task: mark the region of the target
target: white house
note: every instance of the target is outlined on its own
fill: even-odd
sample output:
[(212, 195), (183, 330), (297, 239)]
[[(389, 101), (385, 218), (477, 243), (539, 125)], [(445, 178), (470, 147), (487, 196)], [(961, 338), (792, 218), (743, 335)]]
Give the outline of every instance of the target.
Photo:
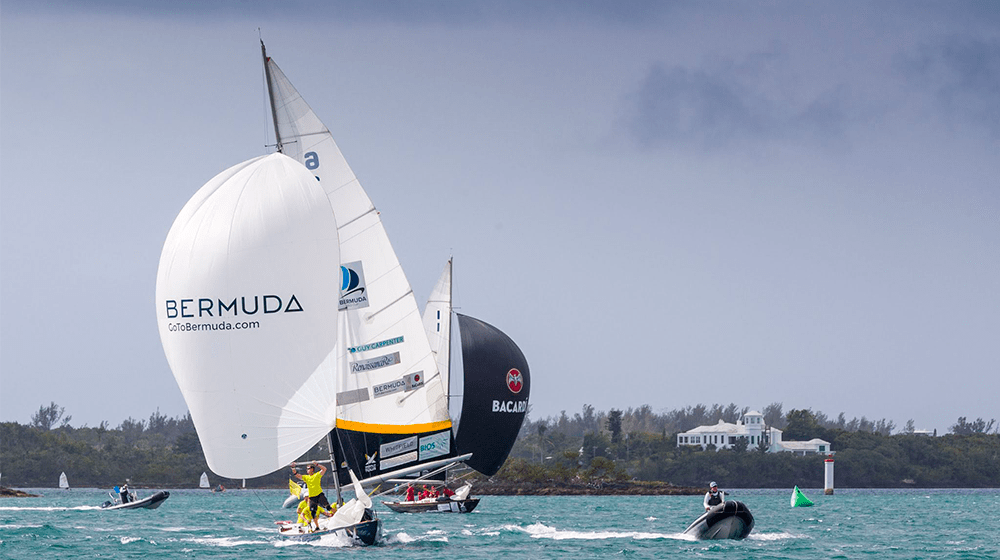
[(765, 426), (762, 414), (756, 411), (750, 411), (734, 424), (720, 420), (717, 424), (709, 426), (700, 426), (677, 435), (677, 445), (699, 446), (704, 450), (710, 443), (717, 449), (731, 449), (740, 437), (747, 437), (748, 449), (756, 449), (763, 438), (768, 447), (767, 452), (777, 452), (786, 451), (800, 454), (813, 453), (831, 454), (830, 443), (819, 439), (813, 439), (807, 442), (783, 441), (781, 429)]

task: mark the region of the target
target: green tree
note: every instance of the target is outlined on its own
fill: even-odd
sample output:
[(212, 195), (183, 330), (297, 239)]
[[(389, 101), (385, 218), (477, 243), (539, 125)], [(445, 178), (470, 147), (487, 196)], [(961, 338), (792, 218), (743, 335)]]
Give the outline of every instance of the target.
[(967, 422), (965, 417), (959, 417), (957, 423), (951, 427), (951, 432), (957, 435), (965, 435), (979, 433), (989, 433), (997, 421), (992, 418), (988, 423), (980, 417), (975, 421)]
[(807, 441), (816, 437), (819, 437), (819, 433), (823, 430), (816, 420), (815, 416), (811, 410), (803, 409), (798, 410), (792, 409), (786, 414), (787, 424), (783, 434), (783, 439), (791, 441)]
[(608, 412), (607, 421), (607, 428), (611, 435), (611, 441), (613, 444), (619, 442), (620, 437), (622, 430), (622, 410), (612, 409)]
[(42, 430), (47, 431), (52, 429), (62, 420), (62, 426), (68, 426), (71, 416), (64, 416), (65, 408), (59, 406), (52, 401), (49, 406), (41, 406), (38, 412), (32, 415), (31, 425)]

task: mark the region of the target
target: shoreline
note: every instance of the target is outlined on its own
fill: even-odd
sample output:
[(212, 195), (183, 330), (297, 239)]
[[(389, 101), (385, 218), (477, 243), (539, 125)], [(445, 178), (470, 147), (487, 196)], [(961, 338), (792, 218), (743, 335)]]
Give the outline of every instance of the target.
[(561, 483), (557, 482), (539, 483), (521, 483), (480, 481), (473, 484), (473, 492), (478, 495), (511, 496), (523, 495), (530, 496), (610, 496), (617, 495), (652, 496), (675, 495), (704, 495), (705, 488), (685, 487), (659, 482), (604, 482), (588, 484), (584, 483)]

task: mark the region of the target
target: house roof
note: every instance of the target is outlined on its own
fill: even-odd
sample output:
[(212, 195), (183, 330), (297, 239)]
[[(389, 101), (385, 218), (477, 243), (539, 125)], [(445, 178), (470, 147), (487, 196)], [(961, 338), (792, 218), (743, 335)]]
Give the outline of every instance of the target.
[(815, 438), (805, 442), (797, 441), (782, 441), (781, 446), (786, 449), (793, 450), (814, 450), (820, 445), (825, 445), (829, 447), (830, 443), (821, 439)]
[(719, 420), (718, 424), (705, 426), (699, 426), (683, 433), (684, 434), (699, 434), (710, 433), (714, 434), (721, 433), (733, 434), (746, 433), (745, 426), (724, 422), (723, 420)]

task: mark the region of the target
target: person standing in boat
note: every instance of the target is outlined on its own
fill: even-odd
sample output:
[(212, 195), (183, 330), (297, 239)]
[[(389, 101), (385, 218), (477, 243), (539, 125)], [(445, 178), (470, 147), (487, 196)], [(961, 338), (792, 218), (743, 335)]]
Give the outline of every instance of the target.
[(412, 483), (408, 483), (405, 497), (405, 501), (409, 502), (413, 502), (415, 499), (415, 490)]
[(319, 530), (319, 524), (317, 516), (317, 508), (321, 506), (327, 510), (332, 509), (328, 500), (325, 495), (321, 486), (321, 479), (328, 469), (323, 465), (319, 465), (315, 461), (306, 467), (308, 474), (301, 475), (297, 473), (296, 463), (291, 463), (292, 472), (293, 476), (305, 482), (308, 490), (308, 506), (310, 511), (312, 524)]
[(127, 482), (120, 487), (119, 492), (121, 503), (124, 504), (131, 502)]
[(709, 490), (706, 494), (704, 500), (704, 506), (706, 511), (717, 505), (723, 503), (725, 499), (725, 492), (720, 491), (716, 482), (713, 480), (710, 484)]

